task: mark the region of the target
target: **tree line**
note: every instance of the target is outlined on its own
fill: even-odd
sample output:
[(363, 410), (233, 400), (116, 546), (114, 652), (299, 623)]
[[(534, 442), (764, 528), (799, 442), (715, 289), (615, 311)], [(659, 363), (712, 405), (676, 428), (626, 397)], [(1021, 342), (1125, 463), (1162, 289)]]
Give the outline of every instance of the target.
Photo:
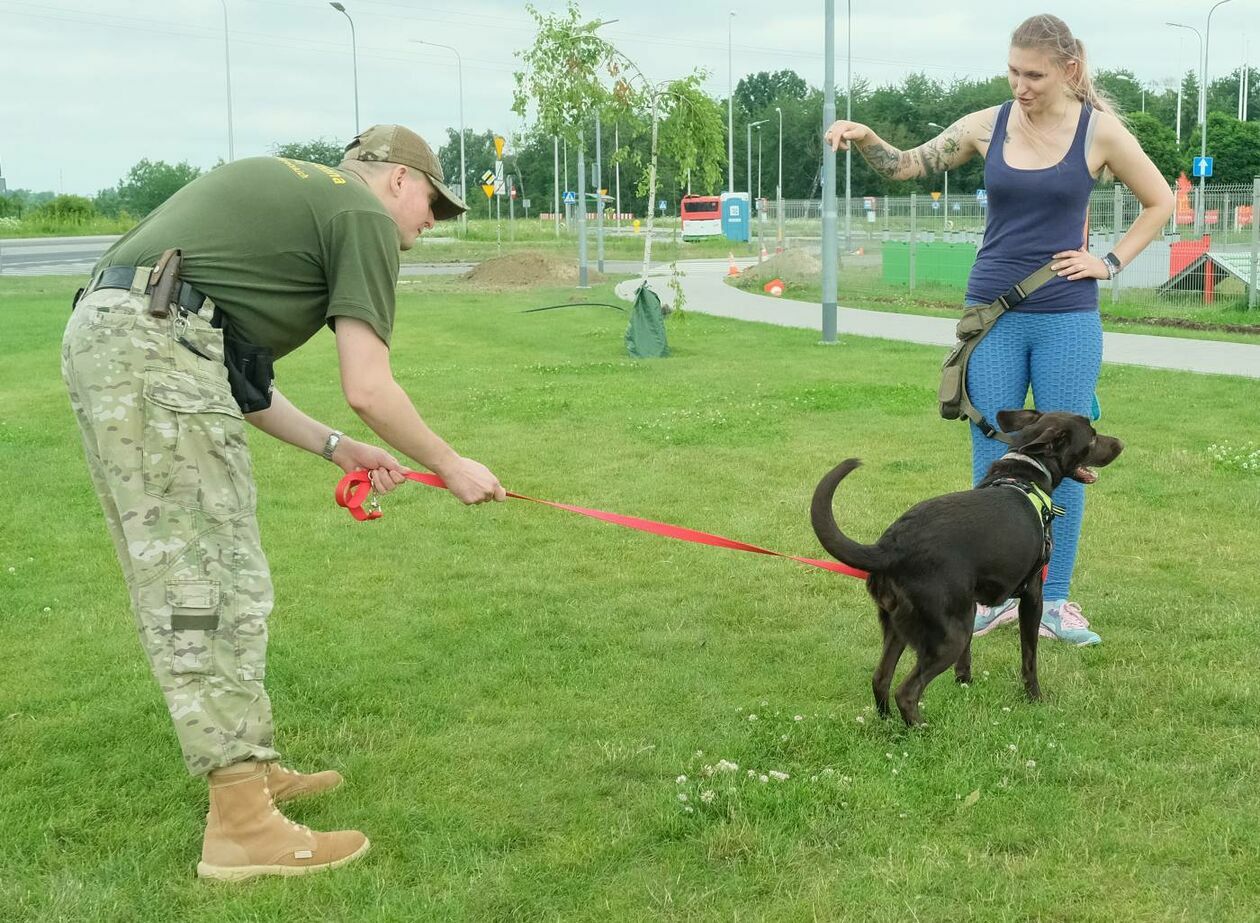
[[(782, 119), (783, 196), (792, 199), (812, 199), (821, 195), (823, 93), (790, 69), (745, 75), (734, 90), (734, 189), (748, 191), (747, 125), (764, 122), (752, 132), (752, 193), (772, 198), (777, 194), (780, 112)], [(947, 125), (968, 112), (1000, 104), (1011, 97), (1006, 77), (939, 81), (917, 72), (897, 84), (873, 87), (863, 78), (853, 80), (852, 116), (868, 124), (886, 140), (902, 149), (917, 146), (939, 132), (928, 123)], [(1110, 70), (1097, 73), (1096, 84), (1110, 97), (1147, 153), (1170, 183), (1181, 173), (1191, 174), (1191, 159), (1199, 154), (1198, 77), (1191, 71), (1181, 79), (1181, 142), (1177, 138), (1178, 88), (1143, 84), (1128, 70)], [(185, 162), (174, 164), (142, 159), (115, 185), (90, 198), (19, 189), (0, 195), (0, 219), (39, 215), (72, 224), (96, 216), (142, 218), (203, 171)], [(1249, 120), (1237, 120), (1241, 68), (1212, 81), (1207, 94), (1208, 154), (1215, 158), (1213, 183), (1250, 183), (1260, 172), (1260, 70), (1250, 68)], [(602, 176), (604, 187), (613, 187), (614, 163), (620, 164), (623, 210), (643, 215), (650, 128), (648, 118), (628, 111), (603, 125)], [(520, 198), (531, 198), (532, 212), (550, 211), (554, 185), (552, 136), (535, 127), (508, 139), (504, 166), (515, 178)], [(663, 156), (658, 165), (657, 198), (667, 200), (672, 213), (683, 193), (715, 194), (728, 188), (724, 142), (720, 157), (714, 158), (712, 143), (699, 148), (709, 156), (682, 171), (679, 157)], [(464, 137), (470, 205), (478, 214), (482, 173), (494, 167), (494, 130), (466, 129)], [(940, 177), (895, 183), (874, 173), (857, 154), (852, 169), (853, 195), (902, 195), (939, 189)], [(334, 165), (340, 161), (344, 143), (322, 138), (274, 144), (272, 154)], [(459, 186), (459, 132), (451, 127), (437, 152), (451, 187)], [(968, 193), (983, 185), (983, 163), (975, 159), (950, 174), (950, 189)], [(568, 189), (576, 189), (576, 144), (568, 144)], [(593, 124), (584, 127), (587, 167), (594, 161)], [(722, 132), (725, 128), (726, 98), (710, 97), (711, 108), (720, 111)], [(844, 87), (837, 89), (837, 112), (845, 111)]]

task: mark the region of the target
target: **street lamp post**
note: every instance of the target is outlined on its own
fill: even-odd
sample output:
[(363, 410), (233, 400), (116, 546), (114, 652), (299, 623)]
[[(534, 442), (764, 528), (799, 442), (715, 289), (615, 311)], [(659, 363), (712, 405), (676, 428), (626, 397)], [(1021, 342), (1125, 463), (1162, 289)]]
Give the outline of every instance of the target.
[(224, 24), (225, 62), (228, 139), (228, 161), (232, 162), (234, 158), (234, 139), (232, 105), (232, 95), (230, 73), (230, 60), (228, 26), (228, 13), (226, 0), (221, 0), (223, 10)]
[(730, 11), (728, 19), (728, 192), (734, 193), (733, 155), (733, 53), (732, 38), (733, 20), (736, 15), (735, 11)]
[(352, 36), (352, 57), (355, 110), (355, 135), (358, 136), (360, 125), (358, 88), (357, 77), (357, 42), (353, 20), (342, 3), (334, 1), (329, 3), (331, 7), (345, 15), (350, 24)]
[[(457, 49), (451, 45), (421, 40), (412, 40), (418, 44), (449, 49), (455, 54), (457, 65), (460, 129), (460, 192), (461, 196), (467, 204), (466, 178), (467, 174), (465, 156), (465, 125), (464, 118), (462, 72), (462, 59)], [(460, 216), (464, 231), (467, 232), (467, 211)]]
[[(822, 251), (821, 330), (823, 343), (836, 343), (837, 319), (837, 243), (835, 155), (829, 144), (823, 144)], [(834, 54), (834, 0), (825, 0), (823, 129), (829, 127), (835, 119)]]
[[(949, 214), (949, 203), (948, 168), (944, 172), (944, 189), (943, 193), (944, 205), (943, 204), (944, 212), (943, 229), (947, 229), (949, 222), (948, 216)], [(927, 122), (928, 126), (943, 132), (946, 130), (944, 126), (934, 122)]]
[[(1167, 22), (1169, 26), (1193, 31), (1200, 40), (1200, 63), (1199, 112), (1201, 146), (1200, 158), (1206, 157), (1208, 61), (1211, 19), (1216, 8), (1232, 0), (1219, 0), (1210, 8), (1207, 18), (1205, 31), (1201, 33), (1193, 27), (1179, 23)], [(1195, 234), (1202, 234), (1204, 229), (1205, 195), (1205, 176), (1201, 173), (1199, 177), (1195, 215)]]
[(746, 127), (747, 142), (746, 143), (748, 191), (751, 203), (753, 190), (752, 181), (752, 172), (751, 137), (752, 129), (766, 123), (769, 120), (757, 120), (759, 121), (749, 122)]
[(782, 179), (782, 107), (776, 107), (779, 125), (778, 154), (778, 169), (776, 189), (777, 213), (777, 231), (776, 252), (780, 252), (783, 246), (784, 236), (783, 196)]
[[(852, 0), (846, 0), (846, 35), (847, 39), (846, 62), (846, 120), (852, 121), (852, 70), (851, 66), (852, 36)], [(852, 144), (845, 150), (845, 243), (846, 251), (852, 251), (851, 230), (851, 184)]]
[[(1205, 147), (1206, 121), (1205, 117), (1206, 97), (1204, 82), (1204, 53), (1203, 34), (1197, 29), (1188, 25), (1171, 22), (1165, 22), (1168, 26), (1185, 29), (1196, 34), (1199, 41), (1199, 97), (1197, 107), (1197, 115), (1201, 126), (1202, 146)], [(1194, 231), (1196, 235), (1200, 234), (1202, 229), (1202, 197), (1203, 193), (1202, 178), (1199, 187), (1196, 191), (1196, 197), (1194, 221)]]
[[(1232, 0), (1219, 0), (1210, 8), (1207, 18), (1203, 44), (1202, 106), (1201, 143), (1200, 158), (1206, 157), (1207, 111), (1207, 99), (1209, 72), (1210, 31), (1212, 16), (1217, 8)], [(1204, 212), (1206, 207), (1205, 190), (1205, 177), (1201, 172), (1199, 185), (1200, 197), (1200, 211)]]

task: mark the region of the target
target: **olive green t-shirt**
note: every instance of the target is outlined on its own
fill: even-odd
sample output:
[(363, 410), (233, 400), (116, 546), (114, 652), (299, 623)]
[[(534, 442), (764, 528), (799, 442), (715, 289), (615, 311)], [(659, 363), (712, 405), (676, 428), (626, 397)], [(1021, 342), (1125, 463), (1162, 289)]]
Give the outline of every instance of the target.
[(213, 299), (228, 319), (234, 337), (272, 349), (278, 357), (296, 349), (327, 323), (331, 328), (339, 315), (367, 321), (388, 346), (393, 324), (400, 249), (398, 229), (383, 205), (358, 177), (325, 166), (277, 157), (256, 157), (220, 166), (183, 187), (105, 252), (96, 269), (117, 265), (152, 266), (170, 248), (182, 249), (182, 279)]

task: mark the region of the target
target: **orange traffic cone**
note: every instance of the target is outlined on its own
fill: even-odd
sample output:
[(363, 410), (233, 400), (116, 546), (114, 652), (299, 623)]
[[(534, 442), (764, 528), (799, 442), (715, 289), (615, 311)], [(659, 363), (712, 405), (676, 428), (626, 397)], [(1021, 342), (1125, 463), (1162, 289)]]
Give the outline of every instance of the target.
[(738, 276), (740, 272), (734, 261), (733, 252), (729, 252), (729, 257), (728, 276)]
[(775, 278), (763, 286), (763, 290), (769, 294), (775, 296), (782, 296), (784, 289), (784, 284), (781, 279)]

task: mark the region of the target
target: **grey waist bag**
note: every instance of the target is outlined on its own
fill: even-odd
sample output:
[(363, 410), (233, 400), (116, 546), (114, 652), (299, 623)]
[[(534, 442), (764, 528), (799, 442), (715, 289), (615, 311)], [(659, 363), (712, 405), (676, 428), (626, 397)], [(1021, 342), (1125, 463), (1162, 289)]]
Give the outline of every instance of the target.
[(1002, 314), (1017, 305), (1056, 275), (1047, 263), (991, 303), (973, 307), (965, 311), (956, 326), (957, 342), (942, 364), (942, 376), (938, 392), (940, 415), (946, 419), (967, 419), (974, 423), (988, 437), (1010, 443), (1010, 438), (990, 424), (971, 402), (966, 391), (967, 365), (972, 352)]

